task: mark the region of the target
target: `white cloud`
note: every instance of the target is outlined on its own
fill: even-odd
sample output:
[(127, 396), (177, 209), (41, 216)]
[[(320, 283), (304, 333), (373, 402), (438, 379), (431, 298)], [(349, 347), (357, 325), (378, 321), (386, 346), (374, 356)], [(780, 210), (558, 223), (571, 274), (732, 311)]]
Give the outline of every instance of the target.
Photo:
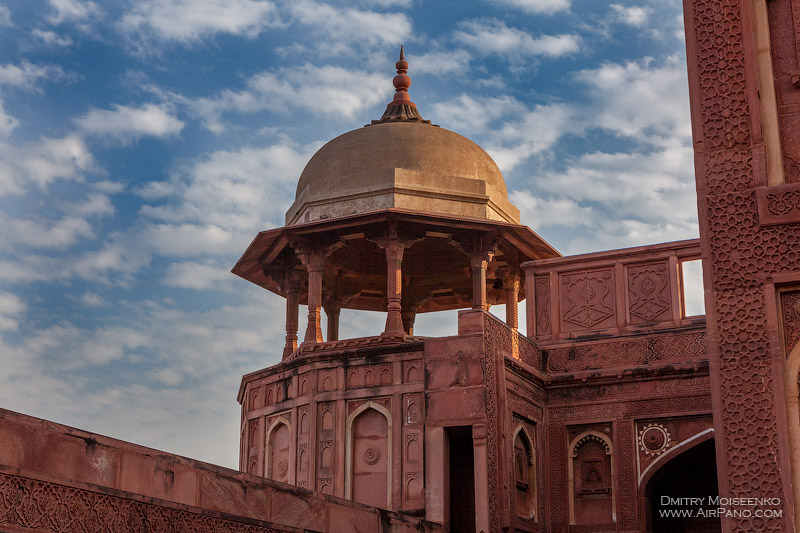
[(183, 256), (204, 253), (214, 254), (241, 252), (251, 239), (255, 230), (282, 223), (283, 212), (291, 203), (296, 181), (316, 145), (302, 149), (284, 143), (261, 148), (247, 147), (234, 151), (220, 150), (175, 171), (168, 185), (160, 188), (168, 196), (166, 204), (143, 206), (142, 215), (160, 222), (148, 225), (146, 232), (148, 240), (161, 252)]
[(675, 136), (688, 140), (692, 136), (688, 102), (688, 88), (685, 65), (679, 56), (669, 56), (662, 65), (656, 65), (654, 60), (647, 58), (639, 62), (628, 62), (623, 65), (608, 62), (599, 68), (581, 71), (576, 79), (588, 87), (590, 95), (598, 103), (593, 121), (595, 126), (615, 130), (624, 135), (633, 136), (656, 134), (668, 137)]
[(19, 327), (19, 319), (28, 306), (15, 294), (8, 292), (0, 292), (0, 331), (16, 331)]
[(527, 57), (536, 56), (541, 56), (554, 58), (579, 52), (580, 46), (580, 38), (576, 35), (543, 35), (536, 38), (524, 31), (506, 26), (505, 22), (495, 19), (482, 19), (463, 22), (459, 24), (460, 29), (454, 33), (455, 40), (474, 49), (478, 53), (482, 55), (496, 55), (517, 60)]
[(12, 27), (13, 23), (11, 19), (11, 13), (10, 9), (6, 6), (0, 6), (0, 26), (8, 27)]
[(187, 261), (189, 262), (172, 263), (167, 270), (163, 283), (168, 286), (178, 287), (199, 290), (211, 289), (218, 290), (223, 290), (228, 283), (234, 280), (230, 271), (231, 265), (226, 264), (222, 265), (218, 264), (202, 263)]
[(365, 109), (388, 100), (393, 87), (385, 75), (372, 74), (358, 70), (350, 70), (340, 67), (328, 65), (320, 67), (306, 64), (302, 66), (263, 72), (252, 77), (247, 82), (247, 89), (240, 91), (227, 90), (212, 98), (203, 98), (187, 102), (196, 114), (203, 119), (212, 131), (219, 133), (225, 129), (221, 116), (227, 111), (250, 113), (265, 110), (272, 110), (286, 113), (290, 108), (299, 109), (309, 113), (352, 118)]
[(697, 211), (693, 178), (693, 154), (691, 146), (672, 140), (669, 146), (646, 153), (639, 152), (610, 154), (598, 152), (586, 154), (576, 159), (564, 172), (549, 172), (541, 176), (538, 182), (540, 187), (553, 193), (568, 194), (571, 200), (600, 203), (616, 217), (634, 217), (640, 220), (665, 221), (696, 221)]
[(84, 134), (106, 138), (110, 137), (122, 142), (128, 142), (143, 136), (165, 137), (178, 134), (183, 128), (184, 124), (167, 109), (163, 106), (150, 103), (137, 108), (120, 105), (114, 105), (112, 110), (92, 109), (85, 115), (75, 120), (78, 127)]
[(75, 0), (49, 0), (50, 5), (54, 12), (49, 17), (50, 22), (57, 24), (65, 22), (82, 22), (100, 15), (101, 11), (96, 3), (91, 1)]
[(362, 0), (362, 4), (363, 3), (367, 5), (372, 5), (385, 8), (390, 7), (396, 6), (405, 8), (409, 7), (413, 4), (414, 0)]
[(589, 227), (597, 221), (597, 214), (591, 206), (582, 206), (573, 199), (558, 197), (543, 199), (535, 196), (528, 190), (513, 190), (510, 195), (511, 202), (520, 209), (522, 222), (528, 226), (536, 229), (555, 226), (570, 227)]
[(96, 293), (91, 292), (87, 292), (80, 296), (77, 300), (83, 305), (87, 307), (100, 307), (107, 304), (103, 297)]
[(53, 46), (64, 47), (72, 45), (73, 43), (72, 39), (66, 36), (62, 36), (50, 30), (43, 30), (38, 28), (31, 31), (33, 36), (38, 38), (48, 45)]
[(309, 27), (312, 34), (318, 37), (316, 41), (320, 43), (318, 50), (323, 54), (335, 56), (352, 52), (348, 44), (364, 44), (371, 48), (388, 45), (398, 46), (408, 39), (412, 32), (411, 18), (402, 13), (382, 13), (352, 8), (338, 8), (325, 3), (316, 2), (312, 0), (292, 0), (287, 7), (295, 21)]
[(453, 50), (452, 51), (430, 52), (418, 56), (406, 55), (406, 59), (410, 62), (411, 75), (420, 74), (448, 75), (452, 73), (469, 73), (469, 63), (471, 56), (466, 50)]
[(30, 219), (14, 218), (0, 212), (0, 224), (4, 229), (0, 244), (7, 246), (13, 244), (22, 245), (27, 247), (65, 249), (74, 244), (81, 239), (92, 237), (94, 233), (92, 226), (88, 221), (82, 218), (69, 216), (52, 221), (41, 219)]
[(494, 0), (497, 3), (520, 9), (524, 12), (538, 14), (551, 14), (568, 10), (571, 4), (570, 0)]
[(19, 120), (12, 116), (6, 113), (4, 107), (4, 102), (0, 99), (0, 139), (8, 138), (12, 132), (19, 124)]
[(608, 217), (604, 220), (600, 220), (596, 227), (571, 240), (566, 248), (559, 251), (565, 254), (577, 254), (631, 247), (698, 237), (697, 221), (676, 220), (669, 222), (653, 222), (634, 219), (623, 219)]
[(221, 33), (249, 37), (255, 37), (265, 28), (278, 25), (277, 10), (272, 2), (259, 0), (145, 0), (134, 4), (134, 8), (123, 16), (119, 24), (122, 31), (133, 39), (152, 38), (190, 43)]
[(23, 62), (18, 65), (10, 64), (0, 65), (0, 85), (28, 89), (36, 89), (39, 83), (43, 81), (55, 81), (64, 78), (65, 74), (62, 68), (57, 65), (37, 65), (27, 62)]
[(575, 108), (566, 104), (555, 103), (543, 105), (535, 105), (531, 110), (521, 113), (514, 119), (503, 124), (499, 131), (494, 131), (487, 139), (485, 147), (503, 172), (513, 169), (532, 156), (547, 152), (565, 133), (577, 133), (583, 130), (583, 126)]
[(436, 121), (446, 125), (454, 131), (465, 134), (485, 132), (491, 123), (501, 118), (520, 114), (525, 112), (525, 106), (512, 97), (508, 96), (481, 98), (467, 94), (462, 94), (443, 102), (436, 103), (431, 106), (431, 116), (436, 117)]
[(647, 24), (651, 11), (649, 8), (638, 6), (626, 6), (619, 4), (612, 4), (610, 6), (615, 13), (618, 21), (624, 24), (636, 27), (641, 27)]
[(75, 134), (69, 134), (60, 138), (43, 137), (36, 141), (31, 141), (19, 146), (0, 142), (0, 197), (11, 194), (21, 195), (31, 184), (43, 189), (57, 180), (70, 180), (79, 181), (83, 179), (85, 172), (94, 167), (94, 160), (83, 139)]

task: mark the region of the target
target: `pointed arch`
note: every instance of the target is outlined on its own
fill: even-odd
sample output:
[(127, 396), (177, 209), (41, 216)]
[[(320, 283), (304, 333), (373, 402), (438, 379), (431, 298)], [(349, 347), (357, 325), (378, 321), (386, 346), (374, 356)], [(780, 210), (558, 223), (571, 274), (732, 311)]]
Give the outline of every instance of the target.
[[(516, 513), (526, 519), (537, 520), (538, 500), (537, 454), (534, 440), (522, 424), (518, 424), (512, 435), (512, 439), (514, 467), (514, 478), (516, 489)], [(519, 501), (522, 496), (525, 501)]]
[[(381, 478), (381, 469), (385, 468), (386, 509), (392, 509), (392, 472), (393, 468), (392, 451), (392, 416), (389, 410), (374, 401), (367, 401), (350, 413), (347, 419), (346, 430), (345, 481), (345, 498), (353, 501), (354, 485), (358, 484), (361, 473), (355, 473), (357, 469), (363, 468), (371, 472), (362, 475), (367, 476), (374, 474), (376, 478)], [(373, 446), (367, 446), (358, 433), (360, 426), (359, 421), (362, 416), (368, 416), (371, 411), (386, 420), (384, 443), (381, 443), (380, 433), (383, 428), (379, 428), (376, 434), (366, 437), (377, 444)], [(363, 458), (354, 456), (362, 447), (366, 447)], [(385, 448), (385, 457), (382, 461), (381, 454), (383, 445)]]

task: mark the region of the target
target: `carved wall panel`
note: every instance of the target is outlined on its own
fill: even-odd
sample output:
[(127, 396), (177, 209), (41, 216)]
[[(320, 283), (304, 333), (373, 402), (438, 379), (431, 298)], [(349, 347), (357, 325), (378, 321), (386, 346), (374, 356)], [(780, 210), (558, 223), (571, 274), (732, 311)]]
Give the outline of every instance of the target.
[(639, 324), (650, 323), (665, 320), (671, 320), (672, 316), (671, 309), (671, 295), (668, 266), (666, 261), (661, 262), (629, 266), (627, 270), (627, 284), (630, 319), (631, 324)]
[(782, 292), (781, 297), (781, 306), (783, 326), (783, 331), (785, 354), (787, 357), (800, 340), (800, 290)]
[(309, 394), (312, 391), (310, 386), (312, 377), (311, 372), (307, 372), (300, 375), (299, 379), (298, 396), (301, 396)]
[(257, 418), (249, 421), (248, 428), (249, 441), (248, 467), (247, 472), (256, 475), (260, 475), (259, 463), (260, 451), (262, 447), (262, 437), (263, 431), (260, 423), (261, 419)]
[(548, 350), (548, 369), (555, 372), (562, 372), (641, 365), (659, 361), (688, 361), (707, 358), (707, 340), (705, 331), (698, 331), (684, 334), (662, 334), (631, 340), (602, 343), (584, 344)]
[(550, 318), (551, 314), (550, 301), (550, 280), (548, 275), (538, 275), (534, 277), (535, 291), (536, 327), (536, 335), (549, 335), (551, 332), (551, 322)]
[(0, 473), (0, 529), (18, 531), (76, 532), (81, 531), (148, 532), (181, 532), (274, 533), (290, 530), (260, 525), (252, 519), (234, 520), (157, 504), (152, 502), (148, 503), (82, 489), (8, 475)]
[(320, 370), (316, 372), (318, 381), (317, 388), (318, 391), (327, 392), (337, 390), (336, 370)]
[(333, 494), (334, 487), (335, 467), (335, 450), (336, 436), (335, 432), (336, 406), (334, 402), (319, 403), (317, 409), (318, 415), (317, 436), (318, 444), (317, 448), (318, 452), (317, 463), (317, 490), (326, 494)]
[(249, 392), (249, 403), (248, 401), (249, 410), (254, 410), (263, 407), (263, 396), (261, 393), (263, 387), (253, 387)]
[(423, 381), (423, 361), (415, 360), (413, 361), (403, 361), (403, 383), (415, 383)]
[(297, 474), (296, 472), (297, 486), (305, 488), (309, 488), (310, 484), (310, 469), (312, 448), (310, 446), (311, 419), (308, 404), (298, 408), (297, 437), (297, 450), (296, 454), (297, 460)]
[(616, 323), (614, 284), (613, 272), (610, 268), (600, 270), (561, 275), (561, 331), (567, 332), (614, 327)]

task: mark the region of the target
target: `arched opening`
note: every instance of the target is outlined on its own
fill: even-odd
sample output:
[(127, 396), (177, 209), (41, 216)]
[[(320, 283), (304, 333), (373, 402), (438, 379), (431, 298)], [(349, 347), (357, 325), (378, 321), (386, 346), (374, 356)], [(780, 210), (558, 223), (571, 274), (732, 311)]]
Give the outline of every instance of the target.
[(515, 497), (515, 509), (517, 516), (530, 520), (535, 519), (536, 501), (536, 484), (535, 453), (529, 437), (522, 428), (518, 428), (514, 440), (514, 448), (513, 455), (514, 461)]
[(382, 508), (391, 508), (390, 496), (391, 486), (391, 448), (389, 444), (389, 435), (391, 430), (390, 415), (384, 408), (372, 402), (367, 402), (350, 415), (348, 426), (346, 494), (348, 498), (361, 503)]
[(267, 444), (266, 477), (284, 483), (290, 483), (289, 475), (291, 464), (291, 455), (290, 451), (291, 439), (291, 432), (289, 426), (283, 419), (279, 419), (272, 426), (269, 431), (267, 439)]
[[(800, 344), (796, 344), (791, 351), (787, 359), (784, 371), (784, 384), (790, 461), (794, 502), (800, 502), (800, 407), (799, 403), (800, 391)], [(796, 512), (795, 517), (795, 527), (800, 529), (800, 512)]]
[(719, 506), (709, 503), (709, 497), (717, 497), (719, 493), (718, 488), (714, 439), (710, 438), (671, 458), (654, 472), (647, 482), (644, 492), (646, 521), (646, 531), (653, 533), (709, 533), (721, 531), (721, 520), (712, 512)]

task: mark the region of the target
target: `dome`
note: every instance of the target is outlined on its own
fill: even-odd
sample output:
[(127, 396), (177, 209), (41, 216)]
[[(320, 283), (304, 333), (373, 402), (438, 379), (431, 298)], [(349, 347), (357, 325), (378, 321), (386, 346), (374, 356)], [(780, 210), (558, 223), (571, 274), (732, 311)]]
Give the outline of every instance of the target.
[(394, 208), (436, 214), (519, 223), (519, 210), (509, 202), (503, 176), (492, 158), (475, 143), (458, 134), (431, 124), (422, 118), (408, 96), (410, 80), (406, 74), (407, 64), (402, 55), (397, 64), (398, 74), (394, 79), (396, 95), (381, 119), (360, 129), (343, 134), (324, 145), (308, 162), (298, 182), (295, 201), (286, 214), (286, 225), (293, 225), (319, 220)]
[(421, 122), (396, 121), (377, 123), (339, 136), (322, 147), (307, 164), (298, 183), (295, 202), (287, 213), (286, 224), (293, 224), (390, 208), (399, 208), (438, 214), (461, 216), (519, 223), (519, 212), (508, 200), (503, 176), (492, 158), (474, 142), (454, 132)]

